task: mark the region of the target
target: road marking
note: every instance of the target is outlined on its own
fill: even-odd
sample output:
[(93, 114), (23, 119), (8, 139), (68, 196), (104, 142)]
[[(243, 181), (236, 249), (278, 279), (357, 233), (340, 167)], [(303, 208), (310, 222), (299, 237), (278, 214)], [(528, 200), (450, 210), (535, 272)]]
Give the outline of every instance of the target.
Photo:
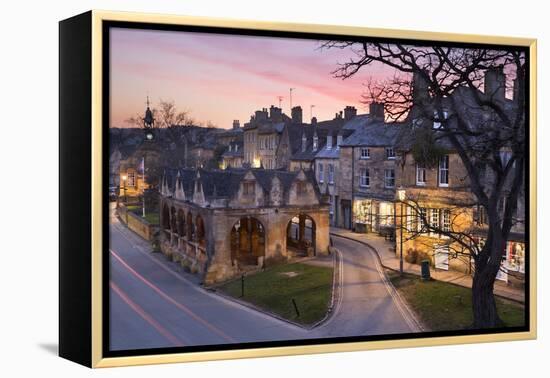
[[(132, 233), (126, 228), (121, 226), (117, 219), (117, 223), (110, 223), (119, 233), (121, 237), (131, 244), (131, 247), (147, 258), (162, 269), (164, 270), (175, 278), (188, 285), (186, 287), (191, 289), (214, 300), (221, 302), (232, 307), (246, 312), (252, 315), (262, 317), (263, 319), (276, 324), (276, 326), (282, 326), (286, 328), (290, 328), (298, 332), (304, 329), (300, 327), (265, 314), (232, 300), (230, 300), (220, 295), (208, 291), (202, 288), (192, 281), (173, 270), (162, 262), (158, 260), (147, 251), (130, 238), (135, 238), (139, 242), (143, 242), (136, 235)], [(268, 327), (274, 327), (274, 325)]]
[(114, 282), (110, 281), (110, 286), (113, 291), (133, 310), (143, 319), (148, 323), (163, 336), (175, 346), (184, 346), (185, 344), (179, 338), (172, 334), (160, 324), (140, 306), (129, 298), (127, 294), (118, 287)]
[(109, 249), (111, 255), (121, 263), (127, 270), (144, 283), (152, 289), (159, 295), (167, 301), (172, 304), (192, 318), (205, 326), (209, 329), (223, 338), (228, 341), (233, 343), (236, 341), (216, 327), (209, 323), (182, 304), (178, 302), (164, 292), (131, 267), (115, 252), (111, 249)]
[(411, 311), (407, 306), (399, 294), (393, 286), (388, 280), (385, 274), (379, 261), (375, 251), (369, 246), (358, 241), (352, 239), (348, 237), (342, 236), (336, 234), (332, 234), (332, 235), (349, 241), (354, 242), (363, 246), (368, 250), (372, 257), (374, 261), (376, 269), (386, 289), (392, 298), (394, 303), (402, 317), (405, 321), (409, 329), (413, 332), (421, 332), (422, 328), (417, 322)]

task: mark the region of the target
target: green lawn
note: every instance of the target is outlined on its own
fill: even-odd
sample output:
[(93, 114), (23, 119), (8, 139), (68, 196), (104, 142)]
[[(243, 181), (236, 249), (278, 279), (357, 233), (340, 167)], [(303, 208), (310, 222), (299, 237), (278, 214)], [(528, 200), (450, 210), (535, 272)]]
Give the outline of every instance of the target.
[[(249, 302), (263, 309), (276, 314), (284, 318), (306, 325), (314, 324), (325, 316), (331, 299), (333, 268), (313, 266), (302, 263), (295, 263), (275, 267), (265, 271), (245, 276), (244, 297), (241, 298), (241, 279), (236, 280), (223, 285), (218, 289), (226, 294)], [(300, 316), (297, 315), (292, 302), (293, 298), (296, 303)]]
[[(439, 281), (422, 281), (418, 276), (407, 274), (400, 277), (398, 273), (393, 271), (387, 271), (388, 275), (392, 283), (420, 318), (423, 323), (433, 331), (469, 329), (473, 322), (471, 289)], [(517, 303), (497, 298), (497, 308), (501, 318), (507, 327), (524, 326), (524, 307)]]
[[(158, 225), (160, 222), (160, 218), (159, 213), (160, 212), (157, 211), (153, 212), (146, 212), (145, 219), (148, 222), (153, 225)], [(142, 216), (142, 206), (138, 205), (127, 205), (127, 210), (137, 215)]]

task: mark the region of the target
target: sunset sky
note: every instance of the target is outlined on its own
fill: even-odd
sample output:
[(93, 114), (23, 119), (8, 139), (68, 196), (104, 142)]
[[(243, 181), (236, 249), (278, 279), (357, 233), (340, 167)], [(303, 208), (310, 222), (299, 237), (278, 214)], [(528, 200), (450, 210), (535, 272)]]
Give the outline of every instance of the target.
[(278, 106), (277, 96), (283, 96), (282, 106), (284, 113), (289, 114), (289, 88), (294, 88), (292, 99), (293, 105), (302, 105), (304, 121), (309, 120), (310, 105), (315, 105), (313, 113), (319, 120), (330, 119), (347, 105), (357, 106), (359, 113), (365, 113), (365, 105), (360, 103), (360, 96), (369, 77), (380, 79), (393, 74), (381, 66), (368, 67), (351, 79), (345, 80), (334, 78), (331, 74), (339, 62), (346, 62), (352, 53), (348, 51), (319, 49), (320, 42), (315, 40), (241, 36), (167, 31), (136, 30), (115, 28), (111, 30), (111, 118), (111, 127), (127, 127), (126, 119), (144, 112), (147, 94), (155, 107), (161, 99), (174, 101), (178, 109), (188, 111), (195, 120), (205, 122), (210, 121), (219, 127), (230, 128), (234, 118), (246, 123), (255, 110), (272, 105)]

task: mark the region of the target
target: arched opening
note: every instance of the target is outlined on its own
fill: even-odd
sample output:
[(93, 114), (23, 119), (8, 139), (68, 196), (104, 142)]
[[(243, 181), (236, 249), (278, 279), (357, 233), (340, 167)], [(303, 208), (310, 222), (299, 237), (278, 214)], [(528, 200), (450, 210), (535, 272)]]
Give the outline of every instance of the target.
[(236, 222), (231, 231), (231, 257), (233, 262), (237, 261), (238, 264), (243, 265), (263, 265), (263, 261), (265, 256), (265, 230), (261, 222), (255, 218), (249, 217), (244, 217)]
[(193, 241), (194, 239), (194, 226), (191, 212), (188, 212), (186, 220), (186, 226), (187, 230), (186, 234), (188, 242), (189, 241)]
[(176, 211), (175, 207), (172, 206), (170, 210), (170, 228), (173, 233), (176, 233), (177, 231), (177, 224), (176, 215)]
[(201, 216), (197, 214), (195, 225), (196, 223), (196, 233), (195, 231), (196, 236), (196, 240), (202, 248), (203, 246), (204, 248), (206, 242), (205, 237), (205, 231), (204, 222)]
[(313, 219), (309, 216), (305, 214), (299, 214), (290, 220), (287, 226), (287, 248), (297, 256), (311, 256), (315, 255), (316, 225)]
[(168, 208), (167, 204), (164, 204), (162, 208), (162, 215), (161, 213), (162, 221), (162, 227), (164, 231), (170, 231), (170, 219), (169, 206)]
[(178, 233), (179, 237), (184, 237), (185, 235), (186, 228), (185, 225), (185, 218), (184, 211), (181, 209), (179, 209), (177, 213), (177, 225)]

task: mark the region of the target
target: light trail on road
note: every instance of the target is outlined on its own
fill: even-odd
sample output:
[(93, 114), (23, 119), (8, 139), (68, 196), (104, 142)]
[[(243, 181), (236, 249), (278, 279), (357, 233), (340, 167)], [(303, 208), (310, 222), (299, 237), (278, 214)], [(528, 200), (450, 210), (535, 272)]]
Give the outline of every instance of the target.
[(110, 284), (110, 288), (135, 312), (143, 319), (148, 323), (163, 336), (175, 346), (184, 346), (185, 344), (179, 338), (172, 334), (160, 324), (140, 306), (129, 298), (129, 296), (113, 282), (111, 280)]
[(160, 296), (168, 302), (172, 304), (180, 310), (195, 320), (199, 322), (205, 326), (210, 330), (220, 336), (228, 342), (235, 343), (236, 341), (232, 338), (216, 327), (206, 321), (192, 311), (184, 305), (178, 302), (164, 292), (159, 288), (144, 277), (130, 266), (115, 252), (110, 248), (109, 251), (113, 257), (119, 261), (129, 272), (141, 281), (148, 286)]

